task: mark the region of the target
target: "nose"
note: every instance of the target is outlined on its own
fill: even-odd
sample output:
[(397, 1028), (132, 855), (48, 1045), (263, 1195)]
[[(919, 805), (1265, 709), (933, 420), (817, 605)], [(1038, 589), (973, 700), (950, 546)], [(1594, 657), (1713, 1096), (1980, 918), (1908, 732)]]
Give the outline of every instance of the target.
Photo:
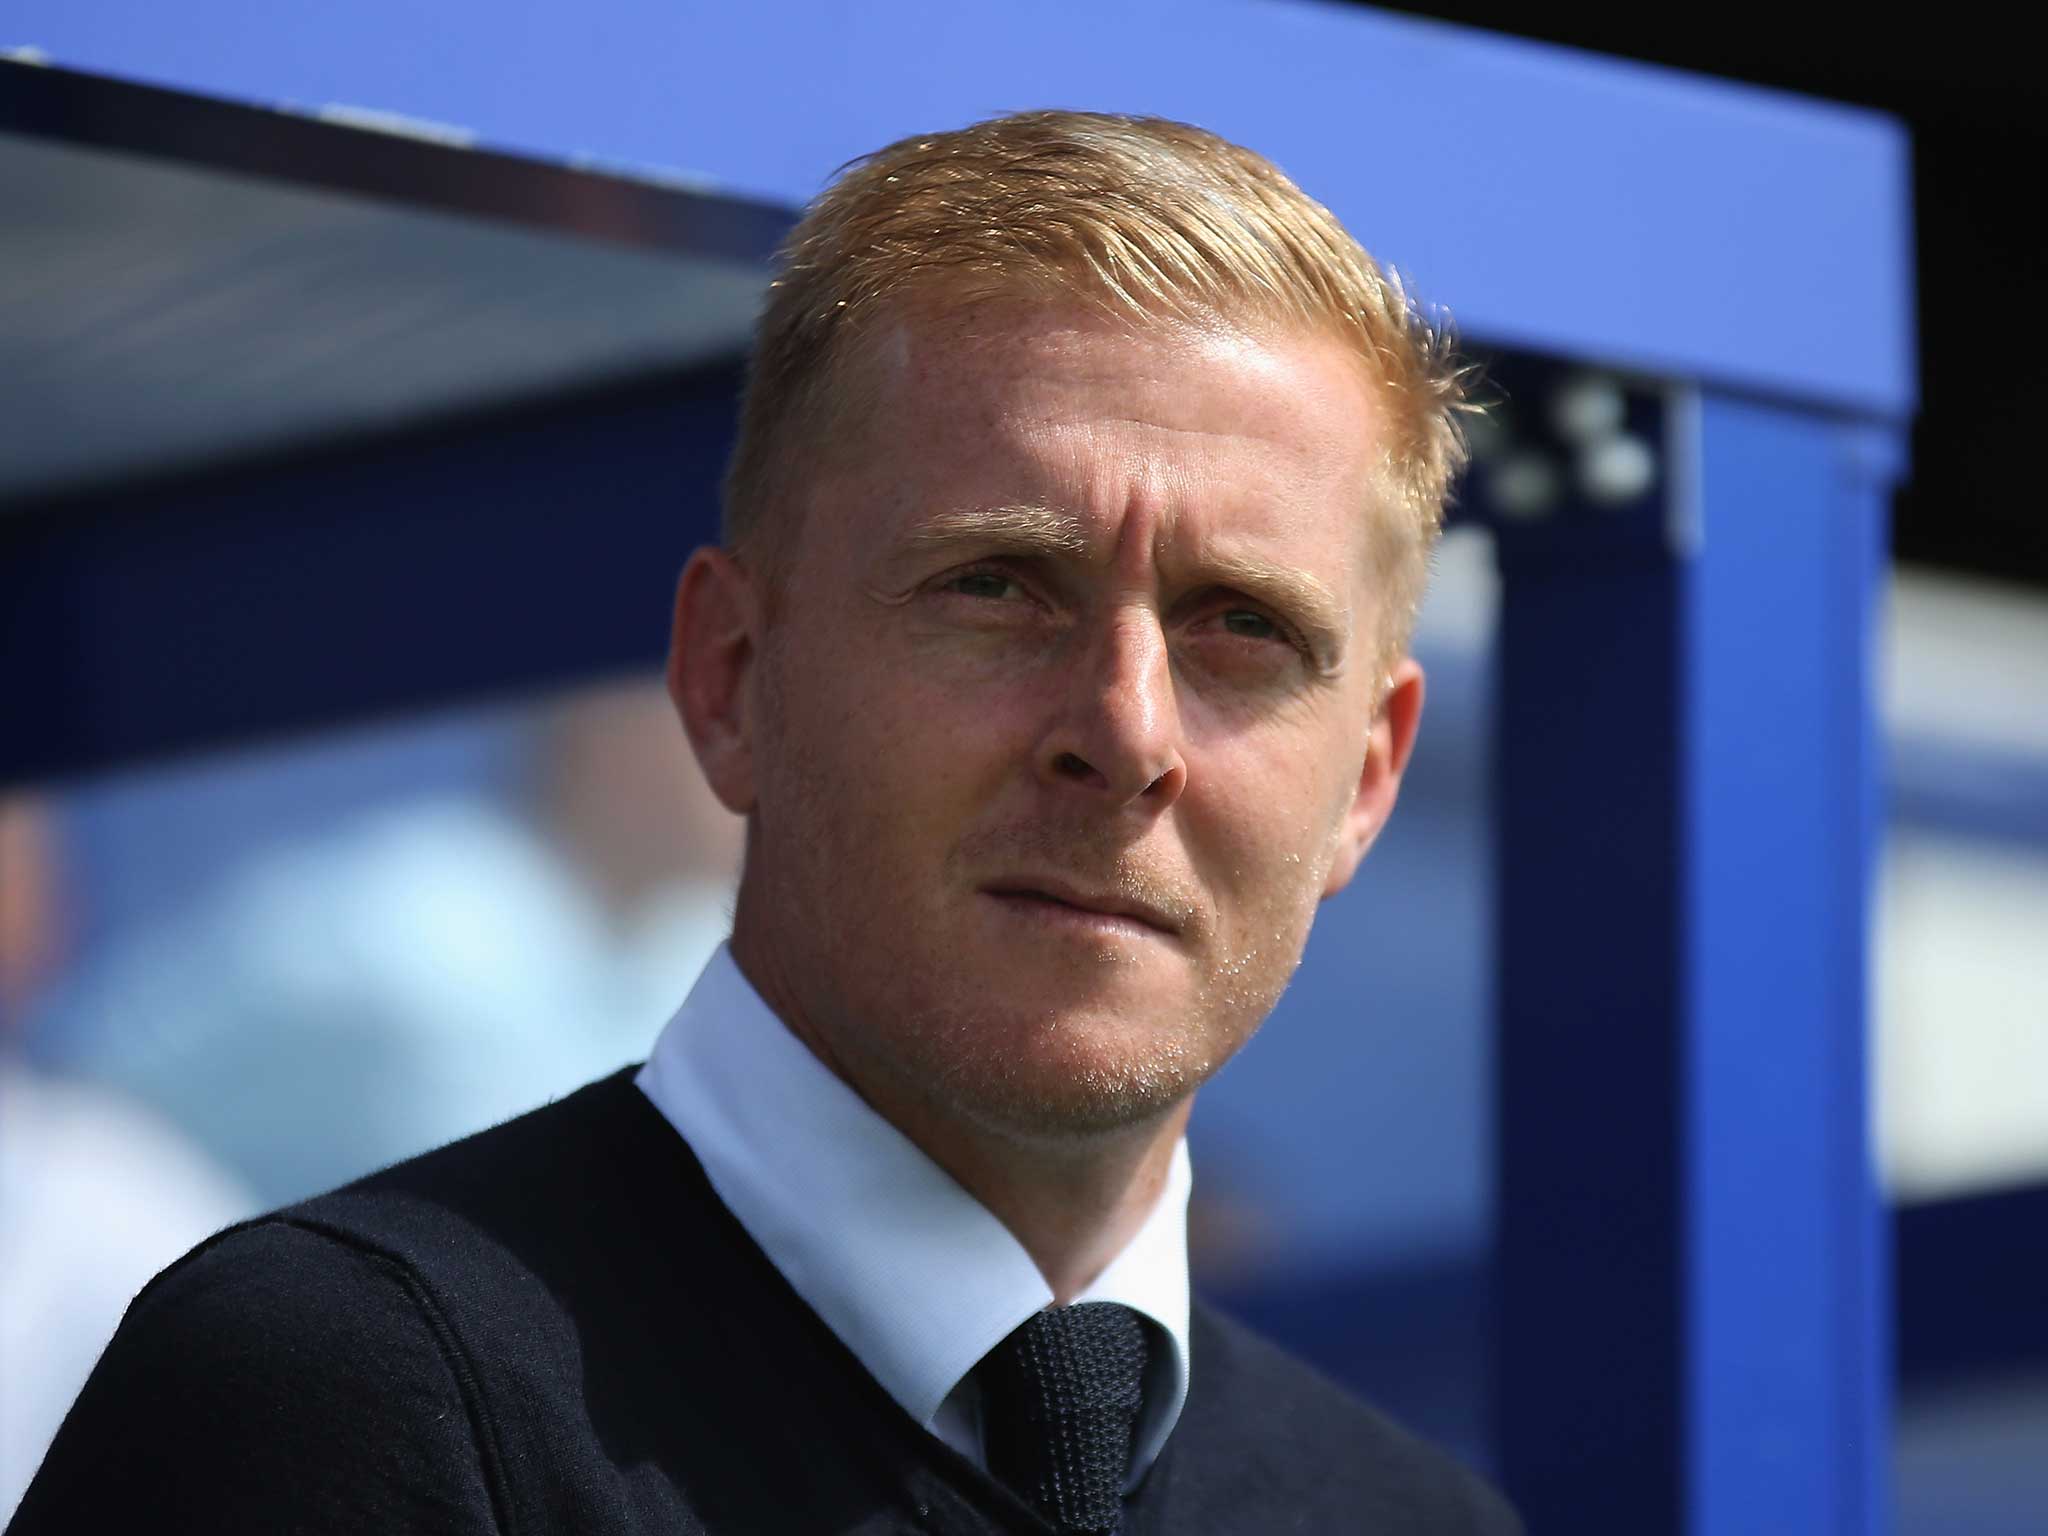
[(1175, 802), (1187, 779), (1183, 737), (1167, 643), (1156, 617), (1143, 611), (1120, 614), (1077, 648), (1059, 694), (1059, 708), (1037, 751), (1041, 776), (1052, 783), (1098, 797), (1105, 805), (1119, 808), (1136, 803), (1158, 812)]

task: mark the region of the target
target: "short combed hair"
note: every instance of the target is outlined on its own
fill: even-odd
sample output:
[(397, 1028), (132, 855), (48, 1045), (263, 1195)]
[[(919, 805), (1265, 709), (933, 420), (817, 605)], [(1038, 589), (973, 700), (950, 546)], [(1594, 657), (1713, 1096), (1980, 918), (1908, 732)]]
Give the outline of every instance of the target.
[(740, 552), (776, 544), (775, 507), (807, 463), (806, 445), (830, 429), (834, 364), (895, 305), (913, 299), (963, 304), (1002, 299), (1086, 307), (1117, 318), (1336, 334), (1354, 347), (1378, 383), (1387, 416), (1381, 496), (1390, 504), (1371, 524), (1394, 629), (1382, 649), (1404, 648), (1452, 483), (1467, 458), (1460, 416), (1469, 409), (1471, 369), (1458, 358), (1449, 321), (1420, 308), (1394, 271), (1380, 267), (1334, 217), (1263, 157), (1200, 128), (1164, 119), (1040, 110), (994, 118), (957, 131), (907, 138), (848, 165), (812, 204), (785, 243), (756, 333), (736, 447), (724, 488), (724, 540)]

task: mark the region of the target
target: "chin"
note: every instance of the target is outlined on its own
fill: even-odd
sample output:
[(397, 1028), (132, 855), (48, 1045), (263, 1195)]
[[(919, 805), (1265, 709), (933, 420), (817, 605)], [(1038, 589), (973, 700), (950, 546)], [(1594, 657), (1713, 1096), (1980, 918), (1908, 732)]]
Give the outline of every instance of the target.
[(904, 1042), (913, 1059), (906, 1064), (949, 1111), (1000, 1135), (1036, 1141), (1105, 1135), (1153, 1124), (1185, 1102), (1241, 1042), (1224, 1044), (1193, 1023), (1201, 1010), (1161, 1010), (1156, 991), (1143, 1015), (1115, 1007), (1046, 1005), (1025, 1016), (1003, 1017), (983, 1004), (965, 1012), (950, 1008), (948, 1022)]
[(988, 1132), (1015, 1141), (1037, 1144), (1072, 1144), (1154, 1126), (1185, 1103), (1201, 1082), (1201, 1074), (1146, 1075), (1131, 1073), (1107, 1073), (1090, 1079), (1063, 1078), (1036, 1080), (1026, 1073), (993, 1083), (957, 1084), (946, 1108)]

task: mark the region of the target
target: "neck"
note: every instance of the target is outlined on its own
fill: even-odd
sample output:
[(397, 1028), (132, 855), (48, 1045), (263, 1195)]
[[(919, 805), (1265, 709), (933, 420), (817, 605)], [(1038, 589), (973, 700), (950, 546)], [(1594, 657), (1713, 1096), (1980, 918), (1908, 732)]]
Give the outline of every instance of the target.
[(1145, 1124), (1090, 1136), (1078, 1144), (1056, 1144), (1049, 1138), (1020, 1138), (934, 1116), (925, 1122), (891, 1120), (1009, 1229), (1033, 1260), (1061, 1306), (1075, 1300), (1134, 1238), (1158, 1202), (1188, 1117), (1190, 1101), (1184, 1101), (1165, 1116)]
[(1191, 1109), (1191, 1097), (1148, 1119), (1111, 1129), (1072, 1134), (1030, 1133), (979, 1123), (926, 1091), (835, 1049), (766, 956), (746, 941), (739, 923), (732, 939), (733, 958), (756, 991), (797, 1039), (1000, 1221), (1026, 1250), (1061, 1306), (1079, 1296), (1138, 1233), (1160, 1197)]

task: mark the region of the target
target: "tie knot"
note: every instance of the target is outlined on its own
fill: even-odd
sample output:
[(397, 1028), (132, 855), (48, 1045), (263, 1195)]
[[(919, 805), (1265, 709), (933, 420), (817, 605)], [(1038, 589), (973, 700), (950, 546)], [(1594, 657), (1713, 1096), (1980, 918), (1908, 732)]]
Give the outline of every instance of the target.
[(984, 1427), (990, 1470), (1065, 1533), (1106, 1533), (1116, 1529), (1142, 1395), (1148, 1348), (1143, 1320), (1133, 1309), (1116, 1303), (1084, 1303), (1042, 1310), (1013, 1332), (986, 1357), (979, 1368), (984, 1400)]

